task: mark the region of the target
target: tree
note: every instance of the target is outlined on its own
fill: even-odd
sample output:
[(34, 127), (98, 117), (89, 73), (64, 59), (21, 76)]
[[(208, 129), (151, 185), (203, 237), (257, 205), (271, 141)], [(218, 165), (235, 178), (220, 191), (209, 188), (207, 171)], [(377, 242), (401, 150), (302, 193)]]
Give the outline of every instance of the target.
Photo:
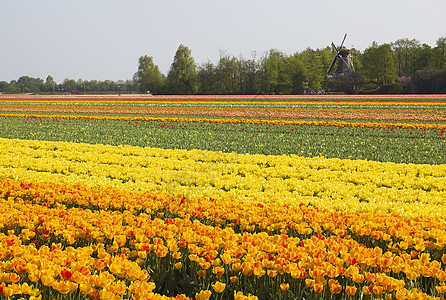
[[(326, 47), (321, 49), (317, 49), (316, 51), (320, 59), (321, 64), (320, 69), (321, 74), (322, 78), (323, 78), (321, 83), (322, 85), (322, 89), (327, 89), (328, 82), (327, 73), (328, 69), (330, 66), (335, 55), (336, 55), (333, 50), (332, 47), (328, 46)], [(355, 49), (351, 49), (350, 51), (352, 55), (353, 64), (355, 69), (359, 67), (360, 63), (358, 61), (357, 57), (359, 56), (359, 52)]]
[(306, 86), (305, 88), (312, 90), (318, 90), (322, 89), (322, 84), (326, 76), (326, 72), (329, 66), (328, 64), (325, 69), (322, 62), (322, 58), (317, 51), (310, 48), (307, 48), (306, 50), (300, 53), (301, 60), (303, 61), (307, 80)]
[(137, 84), (132, 80), (129, 79), (124, 82), (124, 83), (126, 87), (127, 93), (133, 93), (131, 92), (136, 91), (136, 88)]
[(76, 89), (76, 81), (72, 79), (65, 78), (63, 81), (62, 86), (62, 88), (66, 91), (70, 91), (74, 89)]
[(45, 81), (45, 84), (44, 84), (46, 91), (54, 93), (57, 85), (57, 83), (56, 83), (51, 75), (48, 75)]
[(113, 85), (112, 81), (108, 80), (103, 80), (105, 81), (100, 81), (99, 83), (101, 91), (104, 91), (102, 92), (106, 93), (113, 90)]
[(436, 46), (437, 47), (433, 48), (432, 53), (433, 67), (437, 69), (442, 70), (446, 68), (446, 36), (444, 37), (440, 37), (436, 42)]
[(154, 64), (152, 57), (148, 56), (140, 56), (138, 64), (138, 70), (136, 74), (137, 81), (139, 85), (139, 90), (141, 93), (145, 93), (149, 91), (153, 94), (157, 94), (161, 91), (164, 79), (163, 76), (159, 70), (158, 66)]
[(258, 80), (258, 70), (257, 63), (255, 57), (256, 53), (253, 51), (251, 59), (245, 59), (241, 56), (238, 61), (239, 69), (240, 90), (240, 94), (249, 94), (251, 95), (259, 93)]
[(218, 65), (215, 70), (215, 75), (218, 85), (216, 86), (217, 94), (239, 94), (240, 90), (239, 83), (240, 85), (239, 74), (239, 63), (237, 59), (226, 54), (221, 54)]
[(363, 71), (366, 78), (376, 85), (389, 84), (395, 81), (397, 77), (396, 70), (393, 59), (392, 54), (391, 45), (389, 44), (378, 45), (376, 42), (373, 42), (371, 46), (366, 49), (365, 50), (361, 57), (361, 62)]
[(79, 78), (76, 82), (76, 89), (79, 91), (81, 91), (85, 93), (86, 91), (86, 81), (83, 80)]
[(413, 79), (410, 84), (411, 92), (417, 93), (441, 94), (446, 93), (446, 70), (432, 69), (427, 68), (427, 69), (417, 71), (415, 74)]
[(218, 82), (216, 82), (215, 73), (215, 67), (212, 62), (209, 61), (204, 64), (201, 65), (198, 69), (197, 73), (198, 93), (201, 94), (216, 94), (216, 87), (218, 86)]
[(361, 92), (362, 88), (363, 80), (361, 73), (354, 71), (349, 74), (344, 76), (340, 76), (336, 78), (331, 79), (328, 84), (330, 89), (333, 91), (346, 93), (347, 94), (356, 94), (360, 92)]
[(238, 58), (231, 56), (222, 51), (220, 54), (220, 59), (217, 66), (209, 61), (199, 67), (197, 72), (198, 94), (258, 94), (258, 80), (257, 65), (254, 54), (252, 59), (245, 59), (241, 56)]
[(21, 91), (20, 85), (16, 80), (12, 80), (9, 84), (6, 89), (6, 93), (17, 94), (15, 93), (20, 93)]
[(116, 83), (117, 87), (117, 92), (118, 90), (120, 95), (124, 90), (124, 93), (127, 89), (127, 88), (124, 81), (122, 80), (118, 80)]
[(288, 57), (288, 72), (290, 79), (290, 94), (303, 94), (304, 90), (304, 83), (308, 80), (306, 75), (303, 61), (301, 59), (300, 55), (297, 53)]
[(189, 49), (189, 48), (181, 44), (180, 45), (175, 53), (174, 60), (171, 66), (167, 77), (168, 85), (168, 89), (169, 93), (174, 94), (194, 94), (196, 91), (196, 82), (197, 78), (196, 65)]
[(416, 70), (420, 70), (431, 67), (432, 63), (432, 47), (427, 44), (422, 44), (420, 48), (418, 49), (416, 59)]
[(394, 61), (398, 77), (405, 76), (413, 76), (418, 69), (417, 63), (417, 59), (420, 51), (422, 47), (419, 41), (415, 39), (410, 40), (406, 38), (402, 38), (404, 39), (399, 39), (390, 44), (393, 51), (394, 57)]
[(21, 76), (17, 81), (20, 87), (22, 93), (39, 93), (41, 90), (43, 86), (43, 80), (39, 78), (34, 78), (27, 76)]
[(267, 56), (264, 56), (261, 60), (260, 66), (261, 80), (261, 92), (265, 94), (289, 94), (291, 91), (291, 79), (288, 72), (287, 60), (287, 56), (279, 50), (275, 49), (271, 49)]
[(4, 81), (0, 81), (0, 93), (4, 93), (8, 92), (9, 84), (8, 82)]

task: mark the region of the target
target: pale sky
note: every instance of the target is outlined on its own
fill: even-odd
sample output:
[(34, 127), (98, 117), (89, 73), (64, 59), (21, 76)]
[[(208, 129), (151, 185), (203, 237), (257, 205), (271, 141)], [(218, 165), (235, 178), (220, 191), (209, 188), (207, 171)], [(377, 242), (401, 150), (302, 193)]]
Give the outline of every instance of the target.
[(182, 44), (189, 48), (197, 65), (210, 61), (216, 64), (222, 51), (230, 55), (251, 58), (254, 51), (260, 56), (270, 49), (278, 49), (289, 55), (310, 47), (314, 49), (329, 46), (333, 40), (338, 45), (346, 32), (348, 34), (345, 45), (363, 51), (375, 41), (379, 44), (392, 42), (401, 38), (416, 39), (433, 47), (438, 38), (446, 35), (446, 0), (376, 0), (372, 1), (350, 0), (339, 1), (317, 0), (310, 1), (286, 0), (182, 0), (75, 0), (0, 0), (0, 81), (16, 80), (23, 75), (45, 79), (50, 74), (60, 84), (65, 78), (91, 80), (130, 80), (136, 71), (139, 57), (143, 55), (151, 56), (162, 73), (167, 74), (178, 46)]

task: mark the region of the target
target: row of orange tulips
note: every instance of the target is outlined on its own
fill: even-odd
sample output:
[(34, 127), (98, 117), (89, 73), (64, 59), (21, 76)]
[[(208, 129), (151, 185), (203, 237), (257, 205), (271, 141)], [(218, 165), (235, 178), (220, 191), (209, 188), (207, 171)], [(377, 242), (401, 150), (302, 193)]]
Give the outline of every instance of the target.
[(124, 114), (129, 115), (170, 115), (187, 117), (192, 115), (196, 117), (242, 118), (273, 119), (320, 119), (343, 120), (363, 120), (376, 121), (380, 120), (404, 122), (424, 121), (433, 122), (441, 122), (446, 120), (443, 109), (417, 109), (411, 108), (387, 109), (369, 108), (365, 109), (361, 108), (354, 108), (350, 105), (347, 107), (325, 108), (313, 107), (292, 107), (284, 106), (278, 107), (268, 104), (259, 106), (254, 104), (239, 106), (236, 105), (224, 106), (220, 103), (215, 106), (211, 106), (207, 103), (203, 105), (185, 105), (178, 106), (166, 103), (142, 106), (135, 103), (124, 105), (111, 105), (103, 103), (92, 104), (92, 102), (83, 104), (76, 103), (70, 104), (49, 105), (44, 103), (36, 103), (33, 102), (25, 104), (21, 103), (15, 104), (11, 103), (0, 105), (0, 112), (29, 113), (72, 114), (88, 114), (98, 115), (109, 114), (120, 115)]
[[(2, 179), (1, 227), (8, 231), (0, 236), (3, 262), (0, 269), (7, 293), (11, 293), (12, 285), (17, 282), (39, 289), (43, 293), (51, 291), (71, 295), (98, 293), (102, 299), (111, 299), (130, 294), (136, 299), (149, 295), (162, 283), (161, 274), (166, 273), (198, 283), (194, 291), (197, 299), (208, 299), (213, 294), (232, 292), (242, 288), (245, 293), (254, 293), (262, 286), (267, 287), (277, 297), (330, 297), (340, 293), (358, 298), (368, 294), (383, 297), (401, 299), (429, 299), (426, 293), (441, 295), (446, 291), (445, 256), (443, 252), (445, 241), (445, 221), (431, 219), (413, 220), (391, 215), (335, 213), (305, 206), (295, 207), (233, 201), (175, 198), (159, 194), (90, 189), (80, 186), (28, 183)], [(111, 192), (114, 196), (107, 209), (100, 199)], [(213, 292), (206, 288), (213, 284)]]

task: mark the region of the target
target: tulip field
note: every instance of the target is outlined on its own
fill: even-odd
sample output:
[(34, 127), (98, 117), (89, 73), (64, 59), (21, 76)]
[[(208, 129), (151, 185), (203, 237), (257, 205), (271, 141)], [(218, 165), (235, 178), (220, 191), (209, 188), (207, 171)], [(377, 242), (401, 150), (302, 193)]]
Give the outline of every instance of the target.
[(372, 95), (350, 96), (339, 95), (273, 96), (151, 96), (145, 95), (89, 96), (0, 95), (0, 299), (232, 299), (266, 300), (307, 299), (446, 299), (446, 95)]

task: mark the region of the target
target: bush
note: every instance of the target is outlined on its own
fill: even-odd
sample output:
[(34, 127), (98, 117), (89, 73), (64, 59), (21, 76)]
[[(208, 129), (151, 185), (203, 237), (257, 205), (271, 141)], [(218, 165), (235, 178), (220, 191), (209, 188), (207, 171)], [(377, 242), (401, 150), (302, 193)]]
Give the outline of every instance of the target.
[(410, 91), (414, 93), (439, 94), (446, 93), (446, 70), (429, 69), (425, 69), (417, 72), (411, 82), (410, 87)]

